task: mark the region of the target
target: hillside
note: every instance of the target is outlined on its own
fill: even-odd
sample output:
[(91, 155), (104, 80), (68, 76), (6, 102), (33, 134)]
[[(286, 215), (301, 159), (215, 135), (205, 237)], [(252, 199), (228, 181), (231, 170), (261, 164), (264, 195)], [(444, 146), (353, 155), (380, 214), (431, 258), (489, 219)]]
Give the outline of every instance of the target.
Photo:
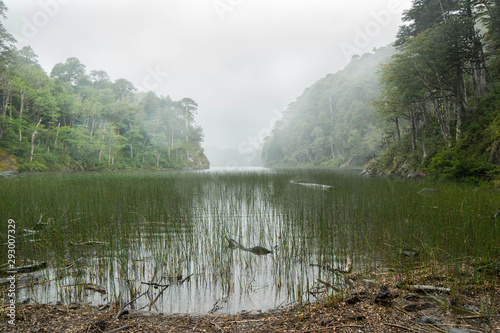
[(374, 109), (373, 102), (378, 96), (380, 92), (380, 86), (376, 73), (378, 66), (389, 58), (395, 51), (393, 47), (385, 47), (355, 59), (344, 69), (334, 74), (329, 74), (305, 90), (303, 94), (294, 102), (289, 105), (281, 121), (276, 124), (271, 136), (266, 139), (262, 155), (265, 165), (273, 167), (281, 166), (294, 167), (336, 167), (352, 165), (363, 166), (371, 156), (378, 154), (381, 149), (381, 131), (376, 125), (376, 120), (373, 114)]
[(263, 159), (266, 166), (314, 167), (365, 166), (365, 174), (374, 175), (420, 176), (464, 182), (500, 184), (500, 4), (496, 1), (475, 2), (465, 1), (414, 1), (413, 6), (403, 14), (403, 22), (393, 48), (384, 48), (353, 60), (343, 71), (328, 75), (306, 90), (295, 102), (291, 103), (264, 146)]
[(209, 162), (200, 144), (203, 140), (203, 131), (193, 120), (199, 105), (191, 99), (172, 100), (169, 96), (158, 96), (153, 92), (141, 92), (130, 82), (124, 79), (111, 80), (106, 72), (101, 70), (86, 71), (86, 66), (76, 58), (69, 58), (63, 63), (56, 64), (49, 75), (43, 71), (37, 60), (37, 56), (29, 46), (18, 50), (13, 47), (3, 54), (4, 60), (0, 65), (0, 152), (9, 158), (3, 158), (0, 167), (0, 172), (14, 168), (22, 172), (31, 171), (69, 171), (142, 169), (189, 168), (209, 168)]

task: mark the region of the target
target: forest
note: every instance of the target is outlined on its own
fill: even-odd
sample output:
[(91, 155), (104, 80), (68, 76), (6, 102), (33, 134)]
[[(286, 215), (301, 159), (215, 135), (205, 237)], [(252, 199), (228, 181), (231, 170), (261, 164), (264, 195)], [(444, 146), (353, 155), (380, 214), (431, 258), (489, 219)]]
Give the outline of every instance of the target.
[[(199, 105), (189, 97), (176, 101), (167, 96), (159, 96), (152, 92), (141, 92), (130, 82), (122, 78), (112, 81), (104, 70), (89, 70), (76, 58), (70, 58), (54, 66), (50, 73), (46, 73), (39, 64), (35, 53), (29, 46), (18, 49), (14, 46), (15, 40), (0, 23), (0, 171), (14, 169), (21, 172), (44, 171), (143, 169), (188, 168), (209, 168), (209, 162), (200, 145), (204, 138), (202, 129), (193, 121)], [(5, 19), (7, 8), (0, 0), (0, 16)]]
[(432, 176), (440, 178), (473, 182), (492, 181), (499, 182), (500, 150), (500, 97), (498, 90), (500, 79), (500, 1), (442, 0), (414, 0), (410, 9), (404, 12), (403, 20), (394, 45), (360, 56), (355, 56), (345, 69), (322, 79), (309, 88), (294, 102), (289, 105), (281, 121), (266, 140), (262, 157), (267, 166), (345, 167), (350, 166), (365, 167), (365, 173)]

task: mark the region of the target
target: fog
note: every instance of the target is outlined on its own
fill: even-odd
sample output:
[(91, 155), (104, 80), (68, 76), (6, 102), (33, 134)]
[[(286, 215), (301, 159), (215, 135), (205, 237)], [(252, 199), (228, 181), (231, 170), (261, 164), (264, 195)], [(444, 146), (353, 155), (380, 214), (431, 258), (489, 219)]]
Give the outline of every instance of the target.
[(49, 74), (54, 64), (76, 56), (89, 70), (105, 70), (112, 79), (125, 78), (142, 90), (153, 90), (159, 95), (168, 95), (177, 100), (188, 96), (199, 104), (196, 121), (205, 131), (204, 147), (232, 148), (244, 153), (255, 151), (288, 104), (301, 94), (303, 90), (328, 73), (334, 73), (346, 66), (353, 55), (365, 53), (394, 41), (403, 10), (410, 7), (412, 0), (363, 0), (351, 1), (329, 0), (246, 0), (184, 0), (180, 1), (138, 0), (4, 0), (8, 10), (5, 25), (18, 41), (18, 48), (29, 44), (39, 57), (40, 64)]

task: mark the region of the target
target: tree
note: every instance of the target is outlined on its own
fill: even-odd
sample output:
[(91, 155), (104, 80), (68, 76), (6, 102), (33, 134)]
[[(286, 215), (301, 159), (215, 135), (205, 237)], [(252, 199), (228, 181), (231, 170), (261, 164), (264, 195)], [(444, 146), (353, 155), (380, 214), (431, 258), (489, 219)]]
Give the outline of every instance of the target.
[(128, 97), (133, 96), (131, 95), (137, 91), (137, 90), (133, 84), (125, 79), (119, 79), (114, 82), (112, 88), (116, 98), (116, 101), (122, 101)]
[(180, 106), (184, 115), (185, 123), (185, 137), (186, 142), (189, 142), (190, 130), (190, 125), (193, 120), (197, 110), (198, 106), (196, 102), (190, 98), (183, 98), (180, 102)]
[[(0, 63), (3, 64), (8, 60), (8, 52), (12, 50), (12, 45), (15, 41), (11, 34), (7, 32), (2, 22), (0, 22)], [(3, 0), (0, 0), (0, 21), (6, 18), (7, 7), (5, 5)]]
[(65, 63), (57, 63), (53, 68), (50, 75), (51, 78), (58, 78), (62, 82), (68, 82), (74, 87), (84, 84), (88, 83), (89, 80), (86, 74), (86, 66), (81, 63), (77, 58), (72, 57), (67, 59)]

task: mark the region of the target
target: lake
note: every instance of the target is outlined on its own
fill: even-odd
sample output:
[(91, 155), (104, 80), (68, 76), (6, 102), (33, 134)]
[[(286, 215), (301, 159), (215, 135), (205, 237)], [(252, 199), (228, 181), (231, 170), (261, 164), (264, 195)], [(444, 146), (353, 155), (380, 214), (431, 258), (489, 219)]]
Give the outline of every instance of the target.
[[(500, 232), (492, 216), (500, 206), (500, 193), (496, 190), (452, 183), (433, 184), (428, 181), (362, 177), (353, 171), (311, 170), (274, 170), (254, 168), (250, 169), (219, 169), (203, 171), (144, 171), (29, 175), (0, 179), (0, 217), (3, 224), (1, 258), (2, 268), (7, 267), (8, 256), (7, 221), (12, 218), (16, 225), (15, 254), (16, 267), (47, 263), (36, 272), (17, 274), (17, 300), (44, 303), (90, 302), (96, 305), (110, 303), (121, 306), (141, 295), (130, 307), (138, 310), (168, 313), (234, 313), (242, 311), (260, 311), (313, 300), (322, 296), (343, 293), (349, 289), (344, 271), (351, 262), (354, 271), (372, 271), (380, 266), (406, 266), (410, 275), (412, 265), (438, 264), (453, 272), (459, 268), (458, 261), (465, 260), (488, 262), (500, 255), (498, 240)], [(418, 261), (405, 258), (405, 250), (418, 252)], [(267, 254), (255, 254), (254, 247), (271, 251)]]

